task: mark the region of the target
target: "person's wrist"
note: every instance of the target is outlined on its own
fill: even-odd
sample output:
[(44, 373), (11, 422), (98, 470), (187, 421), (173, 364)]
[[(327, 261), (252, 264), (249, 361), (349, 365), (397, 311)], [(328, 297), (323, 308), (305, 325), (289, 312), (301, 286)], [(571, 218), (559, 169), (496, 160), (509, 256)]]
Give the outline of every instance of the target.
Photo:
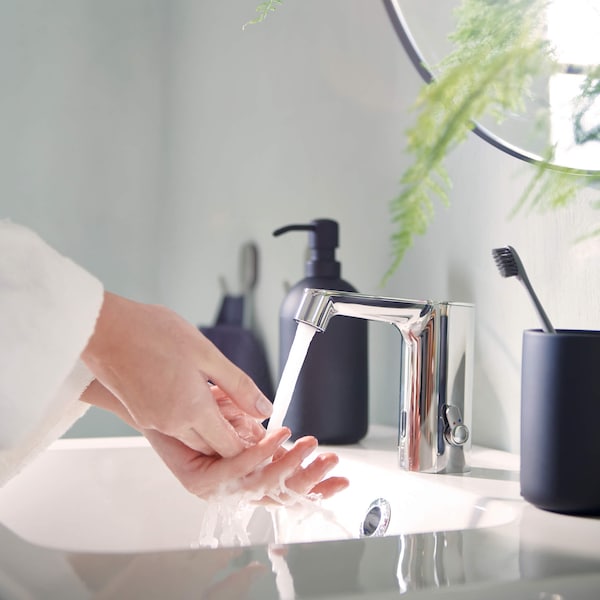
[(122, 303), (128, 301), (105, 290), (103, 302), (96, 323), (94, 331), (81, 355), (81, 358), (88, 368), (96, 375), (100, 367), (105, 361), (106, 357), (110, 355), (110, 347), (115, 344), (119, 330), (118, 324), (119, 312), (122, 308)]

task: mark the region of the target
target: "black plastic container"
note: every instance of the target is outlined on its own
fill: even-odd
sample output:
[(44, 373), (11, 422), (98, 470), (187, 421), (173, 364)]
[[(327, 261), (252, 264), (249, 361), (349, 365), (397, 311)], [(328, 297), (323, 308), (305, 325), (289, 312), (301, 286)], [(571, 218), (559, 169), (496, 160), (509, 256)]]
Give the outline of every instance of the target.
[[(300, 373), (284, 424), (291, 428), (293, 440), (308, 434), (315, 436), (321, 444), (350, 444), (358, 442), (366, 435), (368, 424), (368, 344), (367, 321), (348, 317), (337, 316), (332, 319), (325, 332), (315, 334)], [(277, 230), (273, 235), (279, 235), (291, 231), (308, 231), (310, 254), (305, 270), (306, 277), (292, 287), (283, 301), (280, 312), (280, 338), (279, 357), (280, 375), (283, 370), (295, 335), (297, 324), (294, 319), (305, 289), (312, 288), (356, 292), (355, 288), (341, 277), (341, 265), (335, 258), (335, 250), (338, 245), (338, 222), (326, 219), (319, 219), (305, 225), (290, 225)]]
[(600, 477), (598, 473), (600, 462), (600, 331), (576, 330), (558, 330), (556, 334), (545, 333), (540, 330), (526, 330), (523, 335), (521, 402), (521, 493), (525, 499), (542, 509), (569, 514), (600, 515)]

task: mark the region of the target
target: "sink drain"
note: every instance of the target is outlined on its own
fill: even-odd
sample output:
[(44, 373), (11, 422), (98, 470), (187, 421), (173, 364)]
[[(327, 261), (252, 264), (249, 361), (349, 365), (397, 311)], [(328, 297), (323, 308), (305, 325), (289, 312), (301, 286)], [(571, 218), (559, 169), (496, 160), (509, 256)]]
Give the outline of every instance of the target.
[(378, 498), (371, 503), (363, 520), (360, 526), (360, 537), (379, 537), (385, 534), (389, 525), (391, 514), (391, 507), (389, 502), (383, 498)]

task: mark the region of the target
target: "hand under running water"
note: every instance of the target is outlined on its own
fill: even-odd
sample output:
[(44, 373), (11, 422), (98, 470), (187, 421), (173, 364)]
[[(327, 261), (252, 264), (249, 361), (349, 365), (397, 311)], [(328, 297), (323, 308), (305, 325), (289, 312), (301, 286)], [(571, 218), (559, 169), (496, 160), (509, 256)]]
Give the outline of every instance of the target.
[(187, 446), (201, 452), (207, 447), (224, 457), (232, 457), (239, 453), (245, 445), (220, 412), (209, 390), (209, 382), (219, 385), (239, 408), (252, 417), (265, 419), (271, 415), (272, 406), (249, 376), (223, 355), (196, 327), (168, 308), (136, 302), (105, 291), (104, 299), (94, 332), (82, 354), (81, 358), (93, 374), (123, 405), (134, 425), (139, 431), (152, 429), (179, 440)]
[(210, 446), (191, 448), (179, 440), (153, 429), (143, 429), (139, 427), (125, 409), (124, 404), (96, 379), (82, 396), (82, 400), (111, 411), (144, 434), (156, 452), (186, 489), (200, 497), (206, 498), (223, 493), (246, 492), (261, 503), (284, 502), (287, 497), (286, 491), (299, 495), (318, 494), (326, 499), (349, 485), (348, 479), (341, 477), (324, 478), (339, 460), (335, 453), (322, 453), (304, 467), (301, 463), (317, 448), (317, 440), (312, 437), (300, 438), (288, 451), (281, 445), (290, 438), (290, 430), (284, 427), (267, 433), (260, 423), (242, 410), (217, 386), (211, 386), (211, 392), (223, 416), (231, 425), (242, 439), (246, 447), (235, 456), (226, 458), (216, 454)]

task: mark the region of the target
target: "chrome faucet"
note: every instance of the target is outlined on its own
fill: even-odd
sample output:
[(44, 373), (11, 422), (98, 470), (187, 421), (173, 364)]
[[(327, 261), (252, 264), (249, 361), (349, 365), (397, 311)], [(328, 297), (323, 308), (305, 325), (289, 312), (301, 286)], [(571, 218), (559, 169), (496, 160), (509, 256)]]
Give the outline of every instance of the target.
[(474, 306), (466, 303), (423, 301), (370, 296), (354, 293), (309, 288), (305, 291), (295, 319), (325, 332), (331, 319), (337, 315), (391, 323), (401, 332), (400, 418), (398, 440), (400, 466), (405, 470), (436, 473), (459, 473), (469, 471), (468, 454), (471, 444), (470, 429), (471, 425)]

